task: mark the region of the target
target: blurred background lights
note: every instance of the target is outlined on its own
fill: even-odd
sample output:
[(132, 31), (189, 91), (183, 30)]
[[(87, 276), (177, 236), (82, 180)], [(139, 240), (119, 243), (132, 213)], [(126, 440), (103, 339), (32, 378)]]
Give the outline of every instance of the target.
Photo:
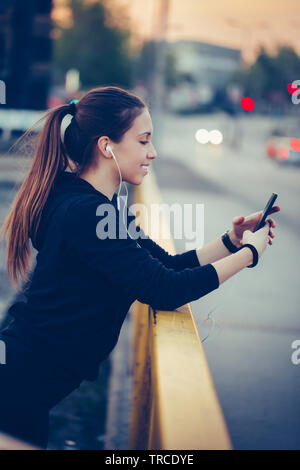
[(218, 130), (213, 130), (209, 132), (209, 139), (212, 144), (216, 145), (221, 144), (223, 140), (223, 136), (221, 132)]
[(289, 156), (289, 149), (285, 146), (280, 146), (278, 149), (278, 154), (279, 158), (283, 160), (287, 160)]
[(295, 93), (298, 89), (297, 85), (292, 82), (293, 83), (288, 83), (287, 87), (288, 91), (292, 96), (294, 92)]
[(241, 104), (242, 108), (246, 111), (252, 111), (254, 109), (255, 105), (254, 100), (252, 98), (248, 97), (243, 97), (241, 100)]
[(205, 144), (209, 142), (210, 138), (209, 132), (205, 129), (198, 129), (195, 135), (196, 140), (201, 144)]
[(290, 140), (290, 146), (291, 150), (293, 150), (295, 152), (299, 152), (300, 150), (300, 140), (296, 138), (294, 138)]
[(271, 142), (267, 145), (266, 150), (267, 154), (270, 158), (275, 159), (276, 157), (276, 145), (272, 142)]
[(220, 131), (216, 129), (211, 131), (209, 131), (205, 129), (199, 129), (195, 134), (195, 139), (196, 139), (198, 143), (203, 144), (211, 143), (215, 145), (221, 144), (223, 140), (223, 136), (221, 132)]

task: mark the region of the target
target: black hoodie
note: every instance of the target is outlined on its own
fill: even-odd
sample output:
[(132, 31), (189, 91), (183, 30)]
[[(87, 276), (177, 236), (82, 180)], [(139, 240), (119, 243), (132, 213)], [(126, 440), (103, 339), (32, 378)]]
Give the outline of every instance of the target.
[[(200, 266), (195, 249), (182, 254), (170, 255), (147, 236), (140, 227), (135, 225), (135, 216), (127, 209), (125, 222), (129, 231), (134, 226), (139, 238), (135, 240), (124, 232), (117, 207), (116, 193), (112, 201), (86, 181), (72, 173), (64, 172), (57, 179), (44, 208), (36, 239), (31, 242), (37, 251), (36, 262), (29, 285), (24, 289), (25, 301), (15, 302), (8, 311), (14, 319), (3, 332), (16, 335), (37, 354), (43, 364), (63, 368), (80, 379), (97, 380), (100, 363), (105, 359), (117, 343), (121, 327), (132, 303), (136, 300), (160, 310), (172, 310), (207, 294), (219, 287), (219, 280), (215, 268), (210, 264)], [(114, 215), (110, 221), (115, 221), (116, 236), (101, 237), (100, 230), (108, 214), (105, 209), (111, 210)], [(125, 207), (121, 197), (121, 210)]]

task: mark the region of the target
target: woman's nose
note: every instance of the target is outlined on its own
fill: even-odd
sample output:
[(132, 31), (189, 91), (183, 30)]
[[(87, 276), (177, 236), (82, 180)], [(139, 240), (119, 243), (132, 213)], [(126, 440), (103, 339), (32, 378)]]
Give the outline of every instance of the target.
[(152, 143), (152, 151), (149, 152), (148, 157), (148, 158), (155, 159), (157, 157), (157, 153), (154, 146), (153, 145)]

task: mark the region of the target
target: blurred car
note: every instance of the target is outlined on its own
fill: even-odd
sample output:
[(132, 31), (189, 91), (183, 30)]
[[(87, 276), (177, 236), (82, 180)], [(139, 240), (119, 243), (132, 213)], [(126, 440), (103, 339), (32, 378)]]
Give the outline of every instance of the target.
[(274, 131), (266, 143), (265, 150), (267, 157), (272, 160), (278, 164), (285, 165), (300, 165), (300, 148), (296, 150), (297, 146), (293, 145), (291, 146), (291, 142), (292, 140), (300, 143), (300, 139), (293, 139), (282, 135), (282, 133), (278, 131)]

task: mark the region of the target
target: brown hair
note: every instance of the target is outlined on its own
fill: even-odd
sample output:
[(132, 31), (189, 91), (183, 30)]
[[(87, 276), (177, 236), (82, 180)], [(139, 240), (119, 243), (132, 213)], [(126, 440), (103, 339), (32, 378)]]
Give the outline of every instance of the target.
[[(23, 183), (15, 196), (10, 213), (5, 220), (1, 230), (2, 241), (7, 236), (7, 272), (14, 285), (20, 290), (19, 275), (25, 283), (29, 280), (27, 271), (30, 267), (30, 248), (29, 239), (36, 237), (43, 210), (50, 192), (58, 175), (73, 163), (73, 171), (78, 175), (93, 164), (94, 150), (97, 141), (102, 135), (106, 135), (114, 142), (118, 143), (122, 140), (123, 136), (131, 127), (135, 119), (147, 105), (143, 100), (127, 90), (113, 86), (94, 88), (86, 93), (76, 104), (76, 112), (66, 130), (64, 136), (64, 144), (61, 139), (61, 124), (64, 117), (75, 109), (68, 103), (55, 108), (47, 113), (42, 119), (46, 119), (45, 123), (41, 132), (31, 166)], [(32, 129), (23, 134), (21, 139), (29, 135)]]

